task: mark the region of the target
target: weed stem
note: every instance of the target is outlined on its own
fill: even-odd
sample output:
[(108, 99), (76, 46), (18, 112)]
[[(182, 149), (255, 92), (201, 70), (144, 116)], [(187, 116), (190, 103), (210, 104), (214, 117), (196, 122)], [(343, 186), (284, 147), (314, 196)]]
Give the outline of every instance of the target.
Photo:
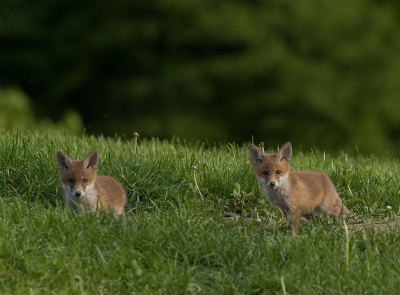
[(134, 139), (134, 153), (136, 154), (137, 149), (137, 145), (138, 141), (139, 133), (135, 132), (133, 133)]
[(349, 234), (347, 224), (345, 220), (343, 220), (344, 224), (345, 231), (346, 237), (346, 269), (348, 272), (349, 268)]
[(192, 166), (193, 174), (194, 178), (195, 186), (203, 201), (204, 201), (204, 198), (199, 188), (197, 181), (196, 175), (196, 171), (197, 167), (196, 166)]
[(280, 278), (282, 287), (283, 295), (286, 295), (287, 294), (286, 291), (285, 285), (284, 278), (282, 275)]

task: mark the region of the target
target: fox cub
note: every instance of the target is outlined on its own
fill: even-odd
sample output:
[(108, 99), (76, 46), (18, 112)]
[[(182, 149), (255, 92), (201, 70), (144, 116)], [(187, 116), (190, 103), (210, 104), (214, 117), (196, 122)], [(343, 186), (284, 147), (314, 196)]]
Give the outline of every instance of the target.
[(293, 230), (296, 232), (301, 216), (310, 219), (314, 210), (331, 215), (336, 219), (340, 217), (345, 218), (351, 213), (343, 203), (341, 199), (337, 193), (333, 184), (327, 175), (319, 172), (304, 171), (290, 171), (290, 162), (292, 154), (292, 147), (290, 142), (286, 142), (276, 154), (266, 154), (254, 145), (250, 145), (249, 150), (251, 161), (254, 167), (254, 172), (257, 179), (261, 185), (264, 193), (269, 203), (279, 207), (285, 215), (288, 222), (288, 229), (293, 221)]
[(64, 198), (66, 205), (70, 212), (80, 213), (82, 207), (89, 212), (95, 212), (98, 210), (106, 210), (109, 208), (119, 215), (123, 214), (126, 201), (125, 191), (121, 183), (109, 176), (97, 176), (96, 170), (98, 166), (98, 153), (95, 151), (91, 152), (84, 160), (73, 160), (63, 153), (59, 151), (57, 153), (57, 164), (60, 174), (60, 178), (64, 193)]

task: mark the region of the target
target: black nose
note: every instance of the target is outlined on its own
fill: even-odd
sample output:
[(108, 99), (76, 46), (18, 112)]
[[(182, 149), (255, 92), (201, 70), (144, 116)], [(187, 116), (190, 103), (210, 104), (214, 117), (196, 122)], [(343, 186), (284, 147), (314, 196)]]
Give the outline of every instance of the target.
[(273, 186), (271, 187), (275, 186), (275, 182), (270, 182), (270, 186)]
[(81, 192), (79, 191), (77, 191), (76, 190), (75, 195), (79, 197), (80, 195), (81, 197)]

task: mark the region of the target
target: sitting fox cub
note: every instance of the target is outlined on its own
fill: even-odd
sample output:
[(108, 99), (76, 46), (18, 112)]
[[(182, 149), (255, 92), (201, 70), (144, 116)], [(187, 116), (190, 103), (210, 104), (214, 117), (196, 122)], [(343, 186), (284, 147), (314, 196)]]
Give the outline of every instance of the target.
[(126, 201), (125, 191), (121, 183), (109, 176), (97, 176), (96, 170), (98, 165), (98, 155), (96, 151), (91, 152), (84, 160), (72, 160), (62, 152), (57, 151), (57, 163), (60, 174), (61, 184), (64, 190), (64, 198), (66, 205), (70, 212), (80, 213), (82, 207), (89, 212), (94, 212), (97, 210), (106, 210), (109, 208), (119, 215), (123, 214)]
[(286, 142), (276, 154), (265, 154), (256, 145), (250, 145), (249, 150), (250, 154), (250, 158), (254, 166), (254, 172), (257, 179), (260, 183), (269, 203), (279, 207), (285, 215), (288, 222), (288, 228), (293, 220), (293, 230), (296, 232), (301, 216), (311, 219), (313, 211), (317, 211), (331, 215), (336, 219), (340, 217), (345, 218), (351, 213), (344, 204), (337, 193), (333, 184), (327, 175), (319, 172), (304, 171), (290, 171), (290, 162), (292, 154), (292, 147), (290, 142)]

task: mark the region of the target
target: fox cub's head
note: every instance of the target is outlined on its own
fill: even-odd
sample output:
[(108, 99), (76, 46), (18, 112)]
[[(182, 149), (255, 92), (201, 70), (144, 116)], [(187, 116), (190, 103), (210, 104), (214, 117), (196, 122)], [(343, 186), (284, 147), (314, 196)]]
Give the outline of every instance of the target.
[(277, 153), (273, 154), (266, 154), (262, 151), (255, 145), (250, 145), (249, 149), (250, 157), (254, 167), (254, 172), (257, 179), (261, 184), (266, 186), (271, 189), (275, 189), (284, 183), (287, 178), (290, 167), (289, 163), (291, 158), (292, 152), (292, 147), (290, 142), (286, 142), (282, 147)]
[(72, 160), (66, 155), (58, 150), (57, 155), (57, 165), (60, 172), (60, 177), (63, 188), (72, 196), (78, 198), (82, 198), (86, 193), (89, 190), (93, 187), (96, 176), (96, 171), (98, 164), (98, 155), (96, 151), (91, 152), (84, 160)]

